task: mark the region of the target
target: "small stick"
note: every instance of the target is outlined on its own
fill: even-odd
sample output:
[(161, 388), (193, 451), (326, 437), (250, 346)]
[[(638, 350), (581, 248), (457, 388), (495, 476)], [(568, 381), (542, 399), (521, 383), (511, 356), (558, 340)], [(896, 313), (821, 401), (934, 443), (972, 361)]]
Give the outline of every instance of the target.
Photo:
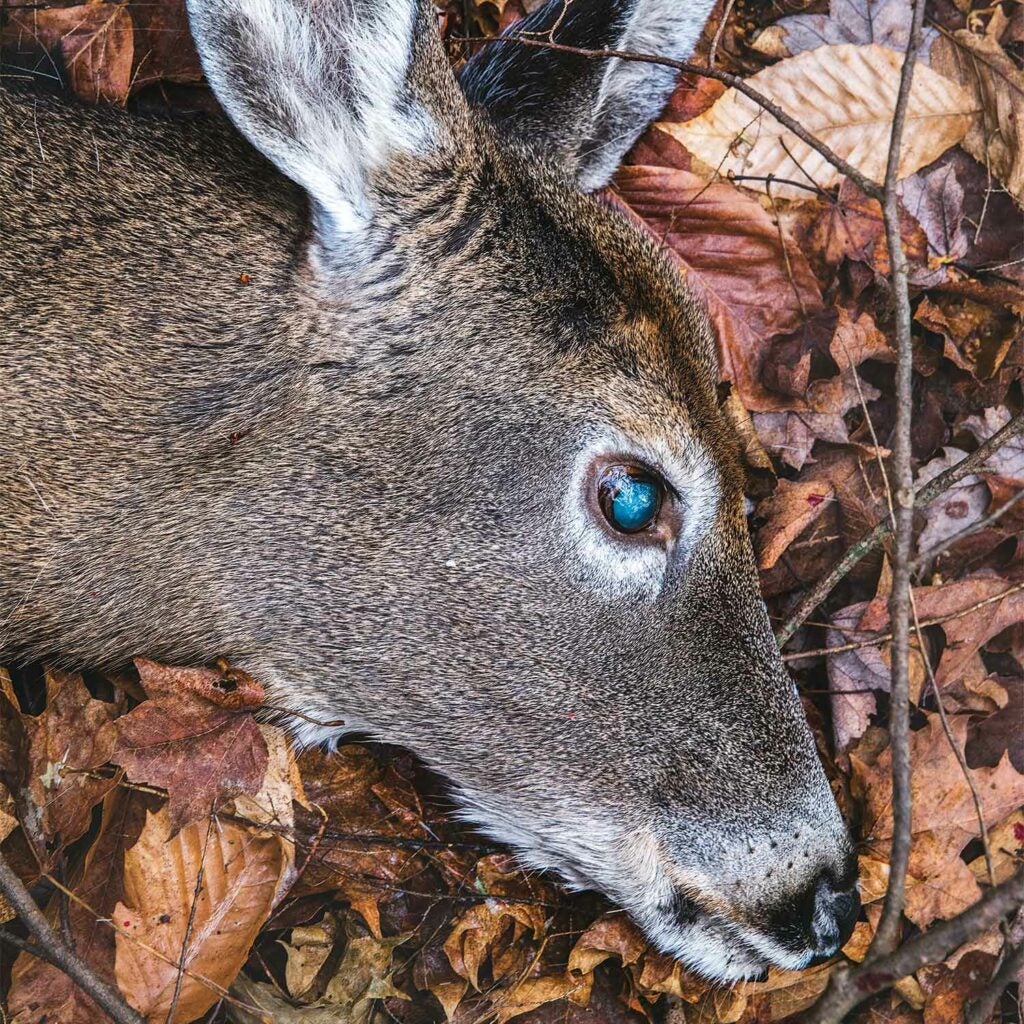
[(913, 537), (914, 489), (911, 440), (913, 355), (911, 330), (912, 314), (909, 295), (908, 266), (902, 242), (899, 199), (896, 188), (903, 133), (924, 18), (925, 0), (914, 0), (911, 27), (903, 63), (894, 114), (884, 184), (883, 215), (890, 260), (897, 352), (896, 381), (896, 416), (893, 455), (895, 482), (895, 552), (889, 607), (892, 630), (889, 731), (891, 740), (893, 799), (893, 834), (888, 885), (882, 911), (867, 957), (868, 961), (891, 952), (898, 942), (912, 838), (912, 810), (910, 746), (910, 699), (909, 688), (911, 572)]
[(895, 952), (852, 969), (838, 967), (831, 975), (829, 985), (822, 999), (801, 1018), (801, 1024), (841, 1024), (858, 1004), (929, 964), (941, 962), (953, 951), (971, 939), (999, 923), (1024, 903), (1024, 869), (1020, 869), (1010, 880), (990, 890), (975, 904), (957, 916), (934, 926), (928, 931), (904, 942)]
[[(837, 585), (861, 559), (879, 547), (892, 532), (890, 524), (884, 520), (877, 524), (870, 533), (850, 547), (831, 572), (816, 584), (785, 623), (776, 632), (777, 643), (782, 647)], [(1015, 437), (1024, 432), (1024, 414), (1019, 414), (998, 431), (975, 451), (953, 466), (946, 470), (916, 492), (913, 507), (918, 510), (928, 506), (932, 501), (966, 476), (978, 471), (988, 458)]]
[(112, 986), (97, 976), (91, 968), (65, 945), (54, 931), (18, 876), (0, 853), (0, 890), (34, 937), (40, 948), (46, 952), (46, 958), (69, 977), (107, 1013), (116, 1024), (146, 1024), (145, 1019), (125, 1002), (120, 993)]

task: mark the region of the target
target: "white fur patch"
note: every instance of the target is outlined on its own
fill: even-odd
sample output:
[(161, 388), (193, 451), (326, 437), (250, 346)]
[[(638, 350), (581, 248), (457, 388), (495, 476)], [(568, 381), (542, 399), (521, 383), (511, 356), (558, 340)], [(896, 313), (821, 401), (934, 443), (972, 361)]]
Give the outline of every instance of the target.
[(364, 228), (371, 215), (365, 189), (367, 176), (396, 152), (421, 153), (430, 145), (436, 127), (420, 105), (410, 102), (406, 88), (417, 5), (406, 0), (383, 0), (359, 5), (358, 13), (347, 0), (188, 0), (190, 19), (206, 75), (223, 107), (250, 141), (278, 166), (282, 172), (306, 189), (317, 205), (321, 229), (343, 236)]

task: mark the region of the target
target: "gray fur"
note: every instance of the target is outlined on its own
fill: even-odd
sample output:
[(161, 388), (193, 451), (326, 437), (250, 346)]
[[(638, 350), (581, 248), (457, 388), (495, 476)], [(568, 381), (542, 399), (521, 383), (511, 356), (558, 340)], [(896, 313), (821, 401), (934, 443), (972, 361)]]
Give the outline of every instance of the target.
[[(795, 694), (774, 646), (746, 533), (737, 443), (716, 405), (714, 342), (706, 319), (651, 242), (472, 112), (455, 87), (429, 17), (420, 11), (401, 94), (418, 96), (436, 144), (355, 163), (364, 219), (346, 232), (331, 217), (309, 219), (306, 197), (224, 122), (141, 118), (0, 92), (0, 395), (5, 421), (0, 443), (0, 659), (115, 666), (139, 654), (182, 664), (224, 656), (262, 679), (277, 702), (408, 746), (449, 777), (471, 820), (576, 885), (597, 887), (628, 908), (661, 946), (718, 979), (756, 975), (769, 962), (795, 967), (834, 947), (852, 872), (851, 849)], [(578, 470), (603, 444), (658, 460), (677, 491), (682, 526), (660, 555), (601, 531)], [(219, 98), (258, 143), (246, 97), (226, 88)], [(287, 171), (293, 154), (286, 136), (266, 151)], [(273, 100), (274, 68), (258, 87)], [(655, 577), (632, 586), (634, 567)], [(307, 742), (330, 733), (299, 727)]]

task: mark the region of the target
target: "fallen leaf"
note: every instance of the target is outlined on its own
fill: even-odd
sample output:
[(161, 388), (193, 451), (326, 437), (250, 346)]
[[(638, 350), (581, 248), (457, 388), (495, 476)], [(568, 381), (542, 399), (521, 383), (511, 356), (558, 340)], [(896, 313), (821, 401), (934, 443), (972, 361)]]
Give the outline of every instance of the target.
[(293, 928), (288, 941), (281, 943), (286, 955), (285, 980), (288, 991), (294, 998), (305, 1001), (314, 1001), (322, 996), (321, 992), (309, 999), (309, 991), (331, 953), (339, 937), (339, 922), (334, 914), (328, 912), (320, 922), (314, 925)]
[[(982, 473), (993, 473), (1005, 477), (1024, 480), (1024, 433), (1019, 433), (1014, 437), (1009, 439), (986, 459), (981, 469)], [(1011, 413), (1006, 407), (1001, 405), (986, 408), (983, 414), (966, 417), (962, 425), (979, 443), (987, 440), (1005, 426), (1011, 420)]]
[(923, 1012), (924, 1024), (950, 1024), (964, 1019), (965, 1004), (980, 995), (991, 981), (997, 959), (990, 954), (975, 950), (963, 956), (954, 969), (942, 964), (926, 966), (918, 975), (925, 997)]
[[(913, 770), (911, 781), (913, 844), (908, 875), (906, 916), (919, 927), (927, 927), (936, 917), (948, 918), (976, 901), (980, 894), (971, 871), (959, 856), (963, 849), (980, 831), (971, 791), (936, 713), (927, 713), (927, 726), (911, 734), (911, 755)], [(891, 751), (887, 748), (874, 761), (862, 758), (856, 748), (850, 757), (854, 780), (864, 800), (863, 832), (867, 850), (874, 859), (887, 861), (892, 837), (892, 810)], [(995, 768), (980, 768), (973, 771), (987, 826), (994, 826), (1024, 802), (1024, 778), (1004, 757)], [(957, 748), (963, 751), (968, 725), (965, 716), (951, 716), (950, 725)]]
[(225, 687), (225, 673), (203, 668), (177, 668), (138, 658), (137, 666), (149, 699), (111, 725), (116, 738), (109, 759), (124, 768), (131, 781), (167, 788), (172, 831), (207, 815), (230, 797), (240, 793), (254, 795), (259, 791), (267, 769), (268, 753), (265, 739), (249, 710), (262, 701), (262, 690), (250, 680), (229, 679)]
[(771, 392), (762, 384), (768, 338), (799, 330), (808, 319), (823, 308), (820, 291), (804, 255), (780, 235), (780, 229), (758, 203), (729, 183), (720, 181), (707, 184), (690, 172), (669, 168), (632, 166), (621, 169), (614, 182), (618, 207), (642, 221), (662, 244), (679, 269), (694, 295), (704, 303), (716, 328), (723, 373), (734, 384), (745, 407), (752, 412), (805, 407), (801, 401)]
[[(891, 48), (901, 54), (906, 53), (913, 8), (903, 0), (831, 0), (828, 14), (799, 14), (782, 18), (758, 34), (752, 45), (755, 50), (773, 57), (790, 56), (825, 45), (848, 43), (857, 44), (873, 43)], [(927, 25), (922, 31), (919, 59), (927, 61), (931, 44), (939, 33)]]
[(570, 977), (564, 974), (553, 974), (537, 977), (525, 978), (496, 995), (493, 1001), (497, 1023), (501, 1024), (530, 1012), (547, 1003), (560, 1002), (573, 997), (585, 983), (580, 979)]
[[(773, 101), (867, 177), (880, 182), (884, 176), (903, 56), (878, 44), (860, 45), (826, 45), (779, 62), (746, 79), (751, 86)], [(746, 96), (730, 88), (705, 114), (682, 124), (660, 123), (659, 127), (671, 134), (715, 174), (755, 176), (814, 182), (821, 188), (839, 183), (841, 173)], [(898, 171), (900, 179), (927, 165), (964, 137), (978, 104), (965, 89), (920, 63), (913, 78)], [(788, 198), (805, 198), (806, 190), (775, 181), (771, 193)], [(751, 180), (748, 185), (765, 190), (765, 185)]]
[(900, 199), (904, 208), (921, 226), (927, 239), (930, 258), (945, 262), (952, 262), (962, 258), (968, 250), (968, 239), (963, 229), (964, 211), (964, 192), (957, 177), (952, 163), (929, 170), (921, 170), (899, 182)]
[(626, 966), (637, 962), (647, 947), (647, 941), (636, 925), (622, 912), (601, 916), (579, 936), (570, 954), (567, 967), (570, 973), (581, 975), (590, 974), (600, 964), (611, 957), (616, 957)]
[[(826, 659), (835, 746), (837, 751), (842, 751), (863, 735), (877, 709), (876, 691), (890, 692), (891, 663), (882, 655), (880, 644), (828, 655)], [(856, 643), (870, 639), (872, 634), (856, 629), (868, 602), (861, 602), (837, 611), (832, 617), (833, 629), (826, 631), (826, 647), (836, 647), (848, 643)]]
[(259, 835), (228, 821), (194, 822), (175, 832), (167, 808), (149, 814), (139, 839), (125, 854), (123, 899), (114, 909), (117, 984), (128, 1002), (151, 1021), (167, 1020), (179, 978), (178, 962), (183, 964), (180, 991), (171, 1024), (185, 1024), (204, 1014), (232, 983), (249, 954), (250, 947), (274, 906), (280, 878), (288, 863), (287, 840), (278, 835)]
[(799, 535), (819, 516), (824, 512), (827, 504), (834, 500), (834, 490), (816, 481), (794, 481), (782, 480), (774, 494), (759, 504), (757, 513), (768, 520), (755, 537), (755, 549), (758, 553), (758, 566), (762, 569), (771, 568)]
[(93, 699), (78, 673), (49, 669), (45, 672), (46, 704), (40, 716), (19, 715), (27, 746), (17, 787), (13, 791), (26, 835), (45, 867), (50, 865), (58, 852), (80, 837), (90, 825), (92, 809), (117, 785), (117, 778), (92, 778), (80, 773), (104, 764), (110, 757), (112, 743), (109, 729), (119, 710), (116, 705)]
[(196, 83), (202, 81), (203, 73), (188, 26), (188, 18), (184, 0), (162, 0), (158, 4), (130, 0), (128, 5), (134, 25), (134, 67), (131, 86), (133, 92), (152, 82)]
[[(295, 891), (296, 895), (335, 890), (361, 914), (374, 934), (381, 936), (379, 902), (389, 899), (407, 878), (421, 870), (421, 860), (401, 840), (431, 838), (421, 824), (413, 825), (380, 797), (378, 790), (388, 795), (398, 791), (393, 770), (363, 746), (347, 745), (331, 753), (318, 748), (307, 749), (299, 756), (298, 765), (308, 800), (316, 813), (298, 813), (301, 859), (309, 858)], [(414, 796), (406, 796), (406, 809), (414, 807)], [(371, 837), (371, 842), (360, 841), (361, 834)], [(392, 845), (387, 842), (389, 837), (401, 841)]]
[(68, 7), (42, 7), (25, 14), (14, 13), (3, 34), (4, 39), (13, 39), (17, 33), (24, 33), (48, 49), (59, 51), (72, 89), (79, 98), (87, 102), (106, 102), (124, 104), (130, 91), (134, 51), (134, 33), (132, 19), (124, 3), (106, 3), (100, 2)]
[(1024, 682), (1017, 676), (995, 678), (1008, 698), (1005, 706), (980, 718), (972, 718), (966, 748), (967, 763), (972, 767), (986, 766), (993, 767), (1000, 762), (1004, 754), (1008, 754), (1010, 761), (1019, 772), (1024, 773)]
[[(115, 951), (114, 933), (106, 922), (122, 893), (124, 850), (135, 842), (144, 824), (147, 807), (153, 806), (153, 799), (129, 790), (116, 789), (105, 797), (99, 833), (86, 855), (80, 878), (70, 886), (77, 899), (68, 901), (67, 919), (76, 952), (97, 975), (111, 983), (114, 979)], [(95, 1024), (104, 1016), (94, 1002), (60, 969), (24, 952), (18, 955), (13, 967), (7, 1002), (12, 1024)], [(55, 895), (48, 910), (51, 921), (56, 921), (59, 896)]]
[(962, 143), (966, 151), (991, 170), (1018, 203), (1024, 203), (1024, 76), (996, 40), (963, 29), (938, 39), (933, 49), (932, 63), (936, 70), (961, 84), (970, 94), (975, 112)]
[(999, 577), (986, 574), (927, 588), (916, 588), (913, 592), (918, 614), (922, 620), (950, 617), (940, 625), (947, 643), (935, 672), (937, 684), (942, 688), (959, 678), (987, 641), (1008, 627), (1024, 619), (1024, 587), (1014, 587)]
[[(916, 539), (917, 552), (922, 556), (980, 520), (985, 514), (989, 501), (989, 491), (980, 477), (975, 474), (969, 474), (939, 495), (921, 512), (926, 524)], [(952, 447), (945, 447), (941, 454), (920, 468), (915, 479), (915, 487), (920, 488), (948, 469), (962, 461), (968, 453)]]

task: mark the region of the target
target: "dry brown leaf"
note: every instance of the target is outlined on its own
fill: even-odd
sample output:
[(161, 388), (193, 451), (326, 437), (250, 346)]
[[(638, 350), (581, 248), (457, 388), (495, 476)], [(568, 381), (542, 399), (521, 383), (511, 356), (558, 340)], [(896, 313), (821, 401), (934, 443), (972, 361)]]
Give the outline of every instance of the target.
[(938, 39), (932, 51), (932, 64), (936, 70), (960, 83), (969, 92), (976, 112), (961, 145), (996, 176), (1018, 203), (1024, 204), (1024, 75), (994, 38), (960, 30)]
[(647, 947), (647, 941), (636, 925), (624, 913), (614, 913), (601, 916), (579, 936), (570, 954), (567, 967), (570, 973), (581, 975), (590, 974), (600, 964), (612, 956), (617, 957), (626, 966), (637, 962)]
[[(381, 936), (378, 903), (390, 897), (403, 881), (421, 869), (421, 861), (412, 850), (378, 840), (367, 844), (357, 838), (361, 835), (402, 839), (429, 838), (416, 811), (415, 795), (401, 786), (397, 774), (365, 747), (349, 744), (331, 753), (315, 747), (302, 752), (297, 761), (306, 796), (316, 813), (299, 813), (297, 818), (307, 854), (315, 844), (315, 854), (306, 865), (295, 891), (295, 895), (336, 890), (363, 916), (374, 935)], [(406, 814), (398, 813), (399, 793), (404, 801)]]
[[(971, 791), (936, 714), (929, 714), (926, 727), (912, 734), (912, 828), (914, 841), (909, 869), (906, 916), (921, 928), (937, 917), (950, 917), (975, 901), (980, 895), (974, 877), (959, 855), (965, 846), (980, 833)], [(861, 758), (859, 748), (850, 754), (854, 782), (864, 799), (864, 838), (870, 858), (887, 861), (892, 837), (891, 751), (887, 748), (874, 760)], [(1005, 756), (996, 768), (977, 768), (973, 773), (988, 826), (993, 826), (1024, 803), (1024, 776), (1016, 771)], [(962, 752), (968, 725), (965, 716), (954, 716), (949, 720), (956, 744)]]
[(761, 503), (758, 508), (758, 516), (767, 517), (767, 522), (758, 532), (755, 542), (759, 568), (764, 569), (771, 568), (797, 537), (819, 516), (826, 510), (826, 505), (834, 499), (834, 490), (822, 482), (814, 481), (794, 481), (782, 480), (774, 494)]
[(444, 948), (453, 970), (468, 981), (476, 990), (480, 990), (479, 975), (481, 967), (490, 955), (495, 944), (511, 927), (514, 941), (528, 931), (538, 937), (544, 933), (544, 914), (540, 906), (509, 902), (496, 897), (471, 907), (459, 917), (444, 944)]
[[(884, 176), (903, 55), (877, 44), (823, 46), (782, 61), (748, 78), (749, 84), (773, 101), (867, 177), (880, 182)], [(660, 123), (659, 127), (671, 134), (701, 161), (710, 173), (775, 177), (801, 182), (809, 180), (824, 188), (840, 182), (840, 172), (744, 95), (730, 88), (708, 112), (684, 124)], [(915, 70), (897, 176), (903, 178), (929, 163), (963, 138), (978, 105), (966, 89), (920, 63)], [(806, 190), (774, 181), (771, 193), (790, 198), (806, 198)], [(765, 184), (751, 181), (748, 185), (765, 190)]]
[[(184, 946), (184, 970), (173, 1024), (185, 1024), (205, 1013), (231, 984), (247, 958), (250, 947), (274, 906), (280, 880), (289, 862), (286, 840), (277, 835), (260, 835), (227, 821), (194, 822), (173, 833), (168, 810), (149, 815), (139, 840), (125, 855), (124, 899), (115, 907), (117, 984), (128, 1002), (151, 1021), (165, 1021), (173, 1001)], [(203, 873), (201, 890), (192, 908), (200, 869)]]
[[(117, 901), (121, 897), (124, 850), (136, 840), (144, 824), (147, 806), (152, 805), (153, 799), (133, 791), (117, 788), (105, 798), (99, 834), (88, 851), (80, 877), (71, 887), (78, 900), (69, 900), (67, 920), (76, 952), (98, 976), (113, 983), (115, 956), (114, 933), (103, 918), (109, 918)], [(61, 970), (27, 953), (21, 953), (14, 964), (7, 1000), (12, 1024), (95, 1024), (104, 1017), (94, 1002)], [(47, 911), (52, 921), (57, 918), (57, 896)]]
[(497, 1024), (501, 1024), (532, 1011), (545, 1004), (571, 999), (586, 985), (582, 979), (571, 977), (565, 974), (555, 974), (525, 978), (509, 988), (495, 994), (493, 1001)]
[(263, 701), (262, 688), (247, 676), (199, 668), (170, 667), (139, 658), (136, 662), (148, 699), (110, 726), (116, 738), (109, 759), (123, 767), (132, 781), (162, 787), (168, 790), (170, 819), (174, 830), (188, 822), (203, 818), (235, 794), (257, 794), (265, 778), (268, 761), (267, 742), (249, 711)]
[(46, 7), (12, 15), (10, 24), (4, 28), (3, 39), (12, 41), (18, 33), (23, 33), (46, 48), (59, 51), (72, 88), (76, 95), (87, 102), (103, 101), (124, 104), (131, 88), (134, 51), (134, 32), (132, 20), (125, 3), (104, 3), (100, 2), (68, 7)]
[[(947, 644), (936, 670), (936, 680), (942, 687), (958, 679), (986, 642), (1006, 628), (1024, 619), (1024, 588), (1016, 589), (1006, 581), (994, 575), (979, 575), (940, 586), (915, 589), (914, 596), (919, 618), (930, 619), (952, 615), (957, 616), (941, 623)], [(979, 604), (991, 598), (996, 598), (985, 604)]]
[(49, 865), (60, 851), (83, 834), (90, 824), (92, 809), (117, 783), (117, 779), (94, 779), (79, 773), (83, 770), (95, 768), (108, 760), (113, 746), (109, 729), (118, 712), (118, 706), (91, 698), (80, 674), (48, 669), (45, 674), (47, 701), (44, 711), (39, 716), (19, 715), (18, 720), (24, 732), (27, 751), (20, 765), (20, 785), (13, 792), (26, 835), (44, 865)]
[(763, 383), (763, 370), (771, 352), (766, 342), (774, 336), (797, 332), (823, 308), (820, 290), (803, 253), (781, 235), (779, 227), (759, 204), (727, 181), (708, 184), (688, 171), (665, 167), (633, 166), (620, 169), (614, 183), (618, 208), (644, 223), (667, 250), (695, 295), (704, 303), (717, 331), (723, 375), (733, 383), (746, 409), (753, 411), (807, 408), (799, 398), (772, 392)]
[[(1010, 879), (1019, 867), (1024, 850), (1024, 810), (1018, 810), (994, 827), (989, 830), (989, 849), (991, 854), (993, 871), (998, 885)], [(979, 884), (986, 885), (990, 883), (986, 858), (982, 853), (968, 864), (969, 868)]]
[(333, 913), (327, 913), (321, 922), (313, 925), (294, 927), (288, 941), (280, 943), (286, 953), (285, 981), (289, 993), (298, 1000), (305, 997), (336, 943), (339, 934), (338, 919)]

